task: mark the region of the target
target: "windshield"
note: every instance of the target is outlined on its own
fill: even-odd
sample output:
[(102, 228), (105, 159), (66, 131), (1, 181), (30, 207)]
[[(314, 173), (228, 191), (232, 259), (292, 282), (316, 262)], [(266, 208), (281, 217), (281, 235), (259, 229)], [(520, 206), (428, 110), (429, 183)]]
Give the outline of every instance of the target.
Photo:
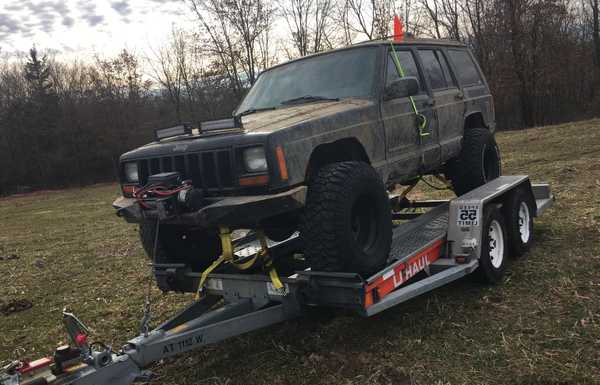
[(374, 92), (375, 71), (377, 52), (375, 47), (362, 47), (358, 48), (333, 52), (296, 61), (268, 70), (261, 74), (238, 108), (236, 113), (241, 113), (248, 110), (276, 107), (287, 101), (298, 99), (309, 101), (324, 98), (370, 97)]

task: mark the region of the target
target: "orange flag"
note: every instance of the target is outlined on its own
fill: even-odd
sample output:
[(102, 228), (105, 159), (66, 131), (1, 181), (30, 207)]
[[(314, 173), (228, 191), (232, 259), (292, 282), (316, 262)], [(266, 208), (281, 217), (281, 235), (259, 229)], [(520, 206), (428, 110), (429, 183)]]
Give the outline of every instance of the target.
[(396, 14), (394, 17), (394, 41), (399, 42), (403, 41), (404, 37), (403, 25), (401, 20)]

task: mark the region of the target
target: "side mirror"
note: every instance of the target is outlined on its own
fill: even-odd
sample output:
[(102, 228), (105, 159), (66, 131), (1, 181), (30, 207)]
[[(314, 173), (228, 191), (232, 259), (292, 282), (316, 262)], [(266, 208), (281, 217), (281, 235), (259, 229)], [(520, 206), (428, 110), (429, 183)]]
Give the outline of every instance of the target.
[(407, 76), (395, 81), (386, 87), (384, 93), (384, 100), (390, 100), (398, 98), (407, 97), (415, 95), (419, 92), (419, 80), (415, 77)]

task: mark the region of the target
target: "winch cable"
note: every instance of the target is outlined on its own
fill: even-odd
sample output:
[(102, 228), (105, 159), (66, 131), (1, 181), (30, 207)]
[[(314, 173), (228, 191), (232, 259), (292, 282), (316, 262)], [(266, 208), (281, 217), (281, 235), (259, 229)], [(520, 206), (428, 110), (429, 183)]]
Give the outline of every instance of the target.
[[(414, 114), (415, 112), (417, 126), (419, 130), (420, 137), (430, 136), (430, 133), (424, 131), (427, 126), (427, 118), (421, 113), (419, 111), (414, 100), (412, 94), (409, 98)], [(392, 57), (396, 68), (401, 77), (403, 78), (406, 76), (403, 68), (401, 64), (393, 43), (391, 41), (390, 44), (392, 53)]]

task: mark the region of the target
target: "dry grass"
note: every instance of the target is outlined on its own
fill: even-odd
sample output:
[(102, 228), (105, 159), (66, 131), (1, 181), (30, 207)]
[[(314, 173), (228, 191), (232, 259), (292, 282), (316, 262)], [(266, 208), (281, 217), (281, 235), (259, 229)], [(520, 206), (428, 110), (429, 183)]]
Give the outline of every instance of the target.
[[(168, 384), (596, 384), (600, 383), (600, 120), (498, 134), (505, 173), (529, 173), (534, 180), (550, 181), (557, 198), (555, 206), (535, 223), (537, 244), (527, 257), (514, 263), (501, 286), (483, 287), (465, 280), (450, 285), (366, 320), (347, 313), (293, 321), (219, 343), (200, 351), (156, 364), (157, 383)], [(0, 199), (0, 256), (16, 255), (18, 259), (0, 259), (0, 300), (28, 299), (34, 304), (31, 309), (0, 317), (0, 360), (45, 355), (64, 339), (59, 311), (67, 305), (92, 327), (96, 336), (118, 346), (137, 332), (148, 271), (135, 228), (117, 219), (109, 205), (118, 192), (114, 184)], [(163, 295), (154, 289), (155, 323), (189, 300), (191, 296)]]

